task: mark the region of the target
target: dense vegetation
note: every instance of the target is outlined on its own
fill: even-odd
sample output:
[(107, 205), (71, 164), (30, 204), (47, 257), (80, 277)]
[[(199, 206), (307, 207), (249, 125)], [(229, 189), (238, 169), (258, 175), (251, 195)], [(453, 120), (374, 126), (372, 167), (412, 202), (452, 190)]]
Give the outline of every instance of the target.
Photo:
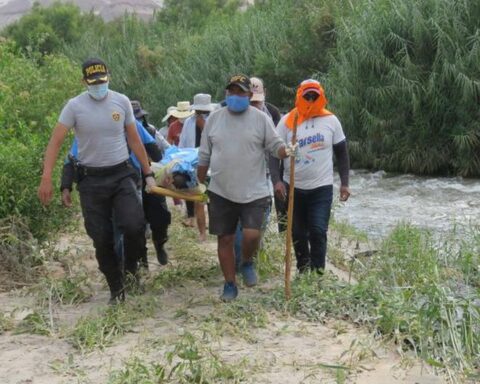
[(355, 144), (352, 148), (352, 154), (360, 166), (423, 174), (458, 174), (464, 176), (478, 176), (480, 171), (480, 33), (478, 21), (480, 17), (480, 1), (425, 0), (420, 2), (403, 0), (390, 1), (365, 1), (353, 10), (351, 16), (337, 23), (337, 45), (330, 71), (326, 77), (335, 107)]
[[(270, 101), (287, 110), (292, 107), (294, 87), (303, 79), (313, 76), (323, 80), (332, 108), (341, 119), (351, 143), (353, 166), (423, 174), (480, 176), (480, 34), (478, 28), (480, 3), (469, 1), (428, 0), (423, 2), (407, 0), (373, 0), (351, 1), (299, 0), (257, 1), (255, 6), (237, 11), (238, 1), (214, 0), (203, 2), (183, 1), (166, 1), (166, 8), (158, 12), (149, 23), (130, 15), (107, 24), (92, 14), (82, 14), (75, 6), (56, 4), (49, 8), (35, 7), (31, 13), (4, 30), (3, 35), (13, 43), (2, 43), (0, 65), (3, 91), (0, 118), (1, 156), (17, 155), (14, 167), (7, 166), (1, 177), (7, 181), (0, 194), (8, 204), (2, 204), (1, 218), (13, 214), (27, 214), (32, 222), (42, 220), (34, 192), (40, 170), (41, 152), (49, 132), (64, 101), (81, 89), (79, 63), (89, 56), (100, 56), (106, 60), (112, 72), (112, 88), (143, 101), (153, 123), (157, 123), (167, 107), (198, 92), (210, 92), (218, 100), (222, 99), (225, 80), (231, 74), (239, 71), (264, 77)], [(26, 172), (24, 188), (18, 181), (20, 170)], [(16, 68), (22, 68), (22, 77), (17, 81), (9, 75), (21, 72)], [(28, 148), (28, 156), (18, 156), (22, 148)]]
[[(479, 381), (480, 311), (478, 293), (480, 285), (478, 266), (480, 254), (480, 238), (477, 228), (468, 235), (468, 241), (459, 240), (456, 235), (445, 236), (441, 242), (433, 239), (432, 234), (409, 225), (400, 225), (380, 244), (377, 254), (343, 261), (350, 265), (345, 268), (353, 268), (357, 283), (352, 284), (339, 280), (334, 274), (328, 274), (320, 281), (314, 276), (297, 280), (293, 286), (293, 299), (286, 304), (281, 289), (277, 293), (277, 298), (267, 300), (280, 309), (286, 307), (289, 311), (318, 322), (330, 318), (347, 319), (357, 324), (365, 325), (378, 335), (395, 341), (399, 351), (413, 351), (431, 366), (445, 373), (451, 383), (471, 383)], [(332, 259), (335, 252), (330, 249), (329, 254)], [(345, 254), (340, 250), (340, 258)], [(345, 239), (349, 233), (343, 233)]]
[[(480, 2), (453, 0), (360, 0), (356, 1), (296, 0), (258, 1), (254, 7), (238, 11), (239, 2), (228, 0), (167, 0), (165, 9), (157, 13), (152, 21), (144, 22), (131, 15), (107, 24), (92, 14), (82, 14), (75, 6), (56, 4), (50, 8), (34, 7), (33, 12), (4, 30), (5, 39), (0, 42), (0, 255), (12, 256), (23, 263), (21, 240), (32, 238), (28, 232), (41, 239), (61, 228), (67, 218), (57, 199), (47, 210), (41, 207), (36, 196), (44, 150), (53, 126), (64, 102), (82, 90), (79, 65), (88, 56), (99, 56), (105, 59), (112, 72), (112, 88), (142, 101), (154, 124), (159, 122), (167, 107), (198, 92), (210, 92), (217, 101), (222, 98), (226, 77), (235, 72), (244, 72), (265, 78), (269, 100), (286, 110), (291, 108), (295, 86), (305, 78), (316, 77), (324, 83), (333, 111), (340, 117), (350, 141), (353, 166), (420, 174), (480, 177)], [(429, 235), (406, 226), (400, 227), (387, 238), (375, 258), (354, 261), (358, 284), (346, 285), (326, 275), (320, 287), (308, 277), (295, 283), (293, 299), (285, 309), (280, 293), (265, 303), (318, 321), (325, 316), (345, 318), (365, 324), (379, 334), (393, 338), (405, 349), (413, 349), (434, 367), (471, 374), (478, 370), (479, 339), (478, 274), (479, 241), (477, 232), (469, 243), (446, 242), (441, 249), (433, 244)], [(185, 279), (186, 268), (179, 268), (179, 279)], [(177, 277), (161, 274), (160, 279)], [(37, 260), (33, 258), (29, 265), (36, 266)]]
[(36, 190), (38, 186), (43, 154), (59, 110), (65, 101), (81, 89), (77, 70), (68, 59), (57, 56), (46, 56), (42, 59), (44, 64), (39, 66), (35, 62), (14, 53), (10, 44), (0, 44), (0, 161), (2, 169), (0, 176), (0, 220), (12, 215), (24, 217), (32, 232), (38, 237), (42, 238), (63, 223), (64, 213), (56, 203), (48, 210), (43, 209), (38, 201)]

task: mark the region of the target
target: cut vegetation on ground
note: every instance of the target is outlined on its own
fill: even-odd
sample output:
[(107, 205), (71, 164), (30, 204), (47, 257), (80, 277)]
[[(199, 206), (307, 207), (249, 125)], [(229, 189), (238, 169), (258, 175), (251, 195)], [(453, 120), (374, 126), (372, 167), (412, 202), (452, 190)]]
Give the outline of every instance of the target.
[(171, 262), (166, 268), (157, 267), (151, 254), (151, 271), (146, 275), (147, 293), (140, 296), (130, 296), (125, 304), (114, 307), (107, 307), (108, 292), (98, 271), (89, 239), (83, 233), (65, 234), (57, 246), (57, 263), (43, 279), (20, 290), (2, 293), (0, 297), (0, 382), (5, 383), (237, 383), (412, 383), (475, 382), (478, 368), (479, 306), (475, 298), (478, 288), (478, 238), (461, 249), (449, 249), (445, 243), (440, 254), (429, 240), (429, 235), (408, 226), (399, 226), (376, 250), (365, 238), (345, 225), (334, 224), (329, 253), (341, 269), (331, 266), (324, 276), (310, 275), (294, 278), (292, 300), (285, 303), (283, 291), (283, 238), (270, 230), (259, 259), (260, 285), (254, 289), (241, 286), (239, 299), (230, 304), (221, 303), (218, 298), (222, 282), (213, 239), (202, 245), (197, 244), (195, 231), (174, 224), (169, 243)]

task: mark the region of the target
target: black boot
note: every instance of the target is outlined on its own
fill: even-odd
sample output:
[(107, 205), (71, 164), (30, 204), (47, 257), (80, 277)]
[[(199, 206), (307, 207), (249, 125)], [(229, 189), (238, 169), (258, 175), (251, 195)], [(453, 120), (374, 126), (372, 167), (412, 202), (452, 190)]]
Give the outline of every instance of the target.
[(110, 275), (105, 275), (110, 290), (111, 296), (108, 303), (110, 305), (115, 305), (121, 303), (125, 301), (125, 296), (123, 280), (122, 276)]
[(168, 255), (165, 249), (164, 248), (164, 242), (155, 240), (153, 241), (156, 251), (158, 263), (162, 265), (166, 265), (168, 262)]
[(152, 228), (152, 241), (154, 245), (156, 252), (158, 261), (160, 265), (166, 265), (168, 262), (168, 255), (164, 248), (164, 244), (168, 241), (168, 235), (167, 231), (169, 226), (164, 225), (166, 226), (156, 227), (154, 231)]

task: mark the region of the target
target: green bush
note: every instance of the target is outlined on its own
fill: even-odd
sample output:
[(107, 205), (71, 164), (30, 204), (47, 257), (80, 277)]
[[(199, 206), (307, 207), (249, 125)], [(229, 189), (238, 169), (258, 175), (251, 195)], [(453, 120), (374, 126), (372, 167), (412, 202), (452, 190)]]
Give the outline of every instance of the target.
[[(63, 225), (67, 216), (57, 203), (46, 209), (42, 207), (36, 193), (40, 178), (42, 167), (43, 155), (52, 129), (56, 121), (57, 115), (68, 98), (73, 96), (82, 88), (79, 80), (81, 73), (79, 69), (74, 67), (68, 59), (61, 57), (46, 57), (42, 65), (14, 53), (14, 49), (9, 44), (0, 44), (0, 112), (0, 161), (2, 168), (0, 175), (0, 219), (11, 216), (21, 216), (25, 218), (33, 234), (39, 238), (43, 238)], [(59, 176), (60, 161), (54, 175)]]
[(480, 239), (477, 235), (462, 243), (450, 238), (440, 244), (434, 243), (431, 234), (408, 225), (401, 224), (383, 241), (377, 253), (355, 264), (356, 283), (352, 284), (342, 281), (328, 270), (321, 278), (316, 274), (305, 274), (292, 282), (292, 299), (285, 302), (283, 289), (277, 291), (274, 296), (265, 299), (265, 304), (272, 304), (278, 309), (284, 309), (313, 321), (323, 321), (332, 317), (349, 321), (366, 326), (376, 333), (396, 342), (400, 349), (411, 350), (433, 367), (440, 369), (451, 377), (453, 382), (465, 382), (460, 379), (471, 375), (472, 379), (478, 378), (478, 358), (480, 351), (480, 310), (477, 286), (471, 285), (478, 282), (478, 257), (480, 250)]

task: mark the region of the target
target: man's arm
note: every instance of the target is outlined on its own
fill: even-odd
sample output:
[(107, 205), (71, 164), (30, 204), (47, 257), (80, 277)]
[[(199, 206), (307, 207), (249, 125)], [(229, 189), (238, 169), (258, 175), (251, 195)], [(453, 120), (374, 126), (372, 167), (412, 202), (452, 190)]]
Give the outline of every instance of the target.
[(68, 127), (61, 123), (57, 123), (52, 134), (46, 149), (44, 160), (42, 178), (38, 190), (38, 196), (42, 204), (48, 205), (53, 196), (52, 174), (58, 154), (68, 132)]
[(340, 190), (340, 201), (347, 201), (350, 195), (349, 184), (349, 177), (350, 163), (347, 145), (346, 139), (342, 141), (333, 145), (333, 149), (337, 162), (337, 166), (340, 178), (341, 183)]
[(286, 158), (289, 157), (290, 153), (291, 152), (287, 152), (287, 147), (284, 143), (278, 150), (277, 154), (279, 159), (281, 160)]
[(274, 185), (280, 181), (281, 181), (280, 170), (281, 162), (282, 161), (277, 158), (271, 155), (269, 155), (269, 167), (270, 175), (273, 185)]
[(198, 165), (197, 170), (197, 176), (198, 180), (200, 183), (204, 183), (205, 181), (208, 170), (209, 167), (204, 165)]
[(274, 192), (278, 199), (285, 202), (286, 196), (286, 188), (281, 176), (280, 167), (283, 165), (281, 160), (275, 157), (270, 155), (269, 158), (269, 163), (270, 175), (272, 183), (274, 188)]
[(207, 121), (207, 122), (202, 132), (200, 145), (199, 150), (199, 158), (197, 170), (197, 177), (200, 183), (204, 183), (206, 178), (207, 172), (210, 164), (210, 160), (212, 148), (211, 143), (209, 136), (211, 121)]
[(142, 143), (137, 131), (135, 123), (126, 124), (125, 128), (126, 132), (127, 142), (130, 148), (134, 153), (139, 161), (141, 165), (143, 174), (145, 175), (151, 173), (151, 171), (144, 145)]

